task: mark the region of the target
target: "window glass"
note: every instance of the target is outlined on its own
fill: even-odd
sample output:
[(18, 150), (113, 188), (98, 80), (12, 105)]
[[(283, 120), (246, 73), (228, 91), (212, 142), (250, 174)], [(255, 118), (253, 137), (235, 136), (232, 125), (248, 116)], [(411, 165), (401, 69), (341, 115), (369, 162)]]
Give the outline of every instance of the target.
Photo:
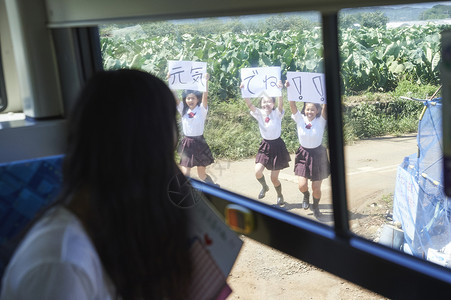
[[(327, 143), (327, 123), (322, 105), (326, 103), (323, 60), (322, 31), (319, 12), (281, 14), (142, 23), (105, 25), (100, 27), (103, 60), (105, 70), (129, 67), (142, 69), (158, 76), (170, 85), (181, 102), (180, 132), (181, 138), (177, 158), (183, 171), (194, 178), (203, 180), (270, 205), (329, 225), (333, 225)], [(204, 73), (209, 73), (208, 88), (208, 112), (204, 109), (202, 91), (206, 89)], [(305, 113), (301, 114), (306, 101), (315, 102), (308, 105)], [(282, 105), (279, 110), (279, 94), (282, 100)], [(304, 147), (299, 151), (301, 139)], [(200, 90), (198, 94), (188, 90)], [(290, 104), (288, 97), (294, 101)]]
[(451, 2), (376, 7), (342, 10), (339, 15), (340, 52), (343, 93), (343, 133), (346, 145), (345, 150), (347, 191), (350, 226), (354, 233), (380, 243), (449, 267), (451, 259), (450, 199), (445, 196), (443, 191), (441, 113), (441, 86), (439, 70), (440, 60), (440, 33), (450, 25)]
[[(287, 87), (282, 88), (284, 116), (271, 111), (269, 117), (281, 122), (280, 135), (286, 146), (289, 157), (289, 166), (280, 170), (277, 181), (281, 182), (284, 205), (277, 205), (277, 192), (271, 179), (271, 170), (264, 170), (266, 184), (269, 188), (264, 198), (258, 198), (262, 185), (256, 178), (256, 157), (262, 138), (257, 119), (251, 115), (250, 110), (242, 96), (241, 83), (241, 69), (261, 67), (280, 67), (280, 74), (283, 85), (287, 79), (287, 72), (304, 72), (291, 74), (291, 84), (298, 101), (301, 96), (320, 102), (324, 98), (323, 53), (320, 17), (317, 13), (254, 16), (134, 24), (106, 25), (100, 27), (103, 60), (105, 70), (129, 67), (139, 68), (157, 75), (170, 84), (188, 80), (178, 71), (183, 70), (190, 73), (191, 69), (171, 69), (168, 65), (168, 60), (206, 62), (210, 77), (208, 87), (208, 111), (203, 134), (214, 159), (214, 163), (206, 167), (206, 171), (214, 183), (225, 189), (244, 195), (272, 206), (327, 224), (332, 225), (330, 178), (327, 172), (321, 187), (320, 216), (316, 217), (311, 209), (303, 209), (303, 195), (299, 190), (299, 179), (294, 172), (295, 153), (300, 146), (295, 122), (291, 117), (291, 109), (287, 97)], [(332, 288), (335, 295), (352, 298), (356, 295), (366, 295), (368, 299), (377, 295), (320, 270), (278, 251), (242, 236), (244, 243), (237, 260), (228, 278), (228, 283), (233, 291), (228, 299), (251, 299), (274, 298), (293, 299), (301, 297), (326, 298)], [(249, 99), (256, 108), (261, 109), (261, 92), (253, 91), (259, 87), (253, 80), (271, 86), (272, 81), (267, 79), (274, 74), (265, 69), (252, 69), (243, 78), (243, 89), (260, 95)], [(327, 153), (327, 127), (324, 133), (316, 142), (324, 145), (323, 151)], [(310, 180), (307, 185), (310, 192), (309, 203), (312, 206), (312, 186)], [(317, 129), (304, 122), (302, 126), (304, 131)], [(199, 179), (198, 170), (194, 167), (189, 175)], [(188, 113), (202, 114), (202, 110), (189, 108)], [(185, 136), (182, 121), (180, 117), (180, 129), (181, 137)], [(310, 83), (301, 82), (298, 76), (306, 76)], [(298, 111), (302, 110), (302, 102), (295, 102)], [(200, 76), (196, 64), (193, 78)], [(279, 135), (271, 131), (268, 139)], [(176, 90), (176, 96), (182, 97), (181, 90)], [(267, 124), (265, 115), (259, 122)], [(323, 164), (328, 167), (327, 159)]]
[[(320, 125), (311, 123), (322, 118), (302, 119), (298, 123), (292, 118), (288, 92), (296, 95), (297, 110), (301, 112), (303, 101), (322, 101), (324, 96), (323, 63), (323, 48), (319, 13), (297, 13), (278, 15), (266, 15), (128, 24), (108, 24), (100, 27), (104, 69), (139, 68), (156, 75), (172, 86), (178, 98), (202, 102), (202, 96), (190, 91), (184, 95), (180, 87), (188, 83), (197, 85), (193, 90), (205, 88), (204, 74), (208, 72), (208, 112), (200, 107), (188, 107), (179, 119), (181, 138), (188, 136), (201, 147), (207, 169), (193, 167), (188, 175), (201, 180), (207, 175), (213, 184), (270, 205), (333, 226), (330, 178), (327, 173), (313, 184), (308, 180), (308, 206), (303, 204), (305, 186), (306, 164), (300, 164), (296, 176), (295, 163), (301, 140), (307, 160), (319, 155), (308, 152), (318, 148), (318, 141), (298, 136), (298, 124), (302, 135), (308, 135)], [(345, 142), (346, 175), (349, 217), (352, 232), (365, 238), (438, 261), (450, 240), (446, 214), (447, 200), (432, 200), (433, 196), (425, 196), (427, 204), (421, 204), (424, 191), (419, 189), (420, 181), (428, 182), (428, 188), (439, 192), (440, 181), (415, 169), (418, 145), (419, 119), (426, 103), (436, 103), (428, 106), (427, 113), (440, 106), (438, 101), (420, 101), (439, 97), (440, 30), (447, 26), (442, 15), (437, 21), (421, 21), (438, 9), (430, 5), (412, 5), (405, 7), (392, 6), (344, 10), (340, 12), (339, 24), (343, 112), (343, 134)], [(230, 299), (260, 299), (268, 294), (283, 298), (299, 298), (299, 287), (314, 298), (327, 298), (329, 289), (317, 288), (317, 281), (332, 280), (328, 285), (344, 297), (362, 295), (373, 299), (378, 296), (289, 257), (270, 248), (243, 237), (245, 243), (236, 264), (229, 277), (229, 283), (234, 291)], [(284, 86), (287, 80), (291, 86), (282, 88), (284, 114), (281, 120), (280, 136), (286, 146), (290, 159), (287, 167), (275, 172), (255, 164), (259, 147), (265, 155), (272, 143), (261, 144), (263, 137), (271, 141), (280, 134), (265, 131), (265, 124), (277, 120), (278, 114), (263, 111), (267, 102), (261, 100), (277, 82), (271, 81), (279, 73)], [(324, 146), (326, 161), (319, 164), (328, 167), (327, 125), (319, 143)], [(204, 125), (185, 128), (183, 122), (192, 122), (207, 113)], [(280, 181), (284, 204), (278, 205), (278, 194), (275, 188)], [(427, 218), (419, 213), (421, 205), (430, 207)], [(188, 164), (192, 161), (178, 152), (177, 159)], [(313, 210), (313, 195), (320, 199), (317, 211)], [(418, 236), (429, 235), (426, 248)], [(267, 67), (280, 67), (275, 76)], [(243, 95), (251, 95), (248, 107)], [(259, 179), (263, 170), (265, 181)], [(206, 140), (207, 150), (200, 135)], [(316, 177), (322, 171), (314, 170)], [(178, 61), (187, 62), (177, 66)]]

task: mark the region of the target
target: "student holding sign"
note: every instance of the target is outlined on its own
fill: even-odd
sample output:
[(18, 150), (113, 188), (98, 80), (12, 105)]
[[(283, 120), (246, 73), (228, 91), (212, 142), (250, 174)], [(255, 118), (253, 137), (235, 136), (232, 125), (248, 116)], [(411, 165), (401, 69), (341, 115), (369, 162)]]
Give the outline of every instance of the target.
[(190, 176), (191, 167), (197, 167), (198, 178), (207, 183), (215, 184), (210, 176), (206, 172), (206, 167), (214, 162), (211, 151), (203, 135), (205, 122), (208, 110), (208, 74), (206, 74), (207, 80), (206, 91), (202, 92), (193, 90), (184, 90), (182, 93), (182, 102), (176, 96), (177, 105), (177, 109), (181, 116), (181, 120), (184, 136), (179, 145), (180, 163), (181, 170), (185, 176)]
[[(321, 188), (322, 180), (328, 177), (330, 173), (329, 167), (329, 163), (326, 150), (322, 143), (323, 136), (327, 123), (327, 115), (326, 104), (304, 102), (301, 112), (299, 112), (295, 101), (289, 101), (292, 114), (292, 119), (297, 123), (297, 130), (300, 146), (296, 152), (294, 172), (298, 177), (298, 183), (300, 192), (304, 194), (303, 203), (303, 208), (308, 209), (310, 205), (309, 200), (310, 194), (308, 190), (308, 179), (312, 180), (312, 188), (313, 204), (311, 208), (316, 218), (320, 217), (320, 213), (318, 205), (321, 197)], [(289, 87), (289, 81), (287, 81), (285, 86)]]
[[(261, 200), (269, 189), (263, 173), (265, 167), (271, 171), (271, 180), (277, 192), (277, 205), (284, 205), (284, 199), (282, 193), (281, 183), (278, 178), (280, 170), (288, 167), (291, 159), (288, 152), (284, 141), (280, 138), (281, 134), (281, 124), (284, 113), (282, 96), (278, 97), (277, 109), (274, 97), (269, 97), (265, 95), (260, 99), (261, 108), (256, 108), (251, 102), (250, 98), (244, 98), (252, 116), (258, 121), (260, 132), (263, 139), (258, 150), (255, 161), (255, 176), (262, 186), (262, 189), (257, 197)], [(277, 87), (283, 88), (282, 82), (280, 80)], [(240, 87), (241, 89), (245, 88), (243, 82)]]

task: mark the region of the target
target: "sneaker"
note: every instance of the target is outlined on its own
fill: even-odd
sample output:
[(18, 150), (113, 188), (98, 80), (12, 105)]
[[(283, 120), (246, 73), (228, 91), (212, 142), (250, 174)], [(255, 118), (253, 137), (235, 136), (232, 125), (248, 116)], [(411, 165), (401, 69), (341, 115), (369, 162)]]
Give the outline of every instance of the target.
[(215, 183), (209, 175), (207, 175), (205, 179), (205, 180), (202, 181), (205, 183), (219, 188), (220, 186), (219, 184)]
[(316, 219), (320, 219), (321, 215), (322, 215), (318, 207), (317, 206), (311, 210), (313, 210), (313, 215), (314, 215)]
[(321, 215), (321, 213), (319, 209), (319, 200), (317, 200), (314, 198), (312, 206), (311, 205), (311, 210), (312, 210), (315, 217), (315, 218), (319, 219), (319, 218)]
[(260, 199), (264, 198), (267, 191), (269, 191), (269, 187), (266, 185), (267, 186), (263, 187), (258, 196), (258, 199)]
[(309, 195), (308, 191), (305, 195), (304, 193), (303, 204), (302, 202), (302, 207), (306, 210), (310, 207), (309, 200), (310, 193)]
[(307, 210), (310, 206), (308, 198), (306, 199), (305, 197), (302, 204), (302, 208), (303, 206), (304, 210)]

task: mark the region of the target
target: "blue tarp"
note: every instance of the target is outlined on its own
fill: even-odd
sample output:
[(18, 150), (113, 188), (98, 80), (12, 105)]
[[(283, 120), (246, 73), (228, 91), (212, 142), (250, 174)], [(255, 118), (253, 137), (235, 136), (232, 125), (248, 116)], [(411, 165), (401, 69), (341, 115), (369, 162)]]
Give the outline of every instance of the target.
[(445, 196), (443, 184), (442, 118), (442, 109), (441, 99), (435, 99), (431, 101), (425, 101), (425, 113), (419, 122), (417, 138), (418, 152), (406, 157), (403, 162), (398, 168), (394, 197), (393, 210), (394, 221), (400, 222), (404, 233), (404, 251), (412, 254), (447, 266), (451, 265), (451, 199)]

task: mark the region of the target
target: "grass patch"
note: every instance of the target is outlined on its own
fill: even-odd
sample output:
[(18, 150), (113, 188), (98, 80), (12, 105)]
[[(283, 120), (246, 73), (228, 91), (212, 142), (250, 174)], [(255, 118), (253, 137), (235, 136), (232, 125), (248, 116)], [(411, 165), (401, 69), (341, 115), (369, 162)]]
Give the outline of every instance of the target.
[[(213, 153), (215, 158), (232, 159), (240, 159), (255, 156), (262, 138), (261, 137), (257, 121), (251, 116), (248, 108), (243, 99), (238, 100), (232, 100), (228, 102), (219, 102), (210, 104), (209, 112), (205, 128), (205, 137)], [(296, 126), (293, 120), (291, 120), (291, 114), (287, 100), (284, 104), (285, 115), (282, 124), (282, 138), (285, 142), (290, 153), (294, 153), (299, 145), (297, 138)], [(258, 102), (255, 98), (254, 105), (259, 106)]]
[(345, 143), (351, 140), (368, 138), (386, 135), (399, 135), (416, 132), (418, 124), (418, 119), (424, 105), (420, 102), (408, 100), (394, 100), (391, 102), (362, 102), (361, 104), (345, 107), (343, 118)]
[[(429, 98), (437, 90), (437, 86), (421, 86), (402, 81), (395, 91), (387, 93), (365, 93), (359, 96), (343, 97), (343, 135), (345, 144), (350, 144), (355, 140), (388, 135), (398, 136), (417, 132), (419, 115), (424, 106), (422, 102), (400, 99), (400, 96), (408, 96), (416, 98)], [(209, 103), (209, 111), (205, 128), (205, 137), (212, 151), (215, 158), (236, 160), (255, 156), (257, 152), (261, 139), (257, 122), (251, 115), (243, 99), (232, 99), (227, 102), (212, 99)], [(285, 99), (284, 104), (285, 114), (282, 123), (282, 138), (286, 144), (289, 152), (294, 153), (299, 145), (296, 130), (296, 124), (291, 118), (289, 104)], [(258, 99), (253, 99), (254, 105), (259, 106)], [(327, 145), (327, 131), (323, 142)], [(301, 110), (301, 103), (297, 106)]]
[(381, 199), (385, 204), (390, 205), (392, 204), (393, 200), (393, 193), (388, 193), (390, 194), (384, 194)]

